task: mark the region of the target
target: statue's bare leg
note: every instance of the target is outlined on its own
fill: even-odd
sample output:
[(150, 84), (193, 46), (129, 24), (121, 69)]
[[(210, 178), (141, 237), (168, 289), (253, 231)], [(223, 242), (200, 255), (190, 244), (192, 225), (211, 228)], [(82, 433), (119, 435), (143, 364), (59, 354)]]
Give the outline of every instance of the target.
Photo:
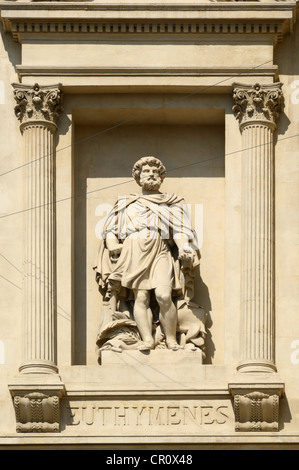
[(120, 289), (120, 282), (118, 281), (109, 281), (108, 279), (108, 291), (110, 291), (110, 295), (109, 306), (113, 313), (117, 311), (118, 298), (118, 294)]
[(156, 299), (158, 303), (160, 308), (160, 312), (159, 317), (166, 339), (166, 344), (168, 348), (175, 350), (180, 349), (176, 339), (177, 317), (177, 312), (175, 307), (172, 301), (171, 294), (172, 288), (166, 286), (162, 286), (155, 289)]
[(154, 348), (154, 341), (152, 333), (152, 316), (151, 312), (149, 308), (150, 299), (150, 295), (149, 291), (143, 290), (135, 290), (134, 293), (135, 297), (134, 310), (134, 318), (136, 322), (137, 326), (143, 342), (138, 349), (143, 350), (148, 350)]
[(117, 292), (114, 290), (112, 291), (111, 292), (109, 304), (110, 308), (113, 312), (116, 312), (117, 310), (117, 303), (118, 301), (117, 296)]

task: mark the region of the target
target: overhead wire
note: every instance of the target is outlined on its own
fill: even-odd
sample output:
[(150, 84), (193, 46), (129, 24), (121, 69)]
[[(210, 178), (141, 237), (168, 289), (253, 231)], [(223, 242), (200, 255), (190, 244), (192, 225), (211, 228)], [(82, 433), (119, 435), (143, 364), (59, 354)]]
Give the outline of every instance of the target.
[[(240, 77), (245, 74), (273, 62), (273, 60), (269, 60), (241, 72), (237, 74), (231, 75), (228, 77), (215, 83), (206, 86), (196, 91), (188, 93), (170, 100), (163, 105), (159, 106), (144, 113), (141, 113), (129, 119), (116, 124), (112, 126), (97, 132), (89, 136), (74, 142), (55, 151), (56, 154), (69, 148), (91, 139), (99, 136), (117, 128), (124, 126), (130, 123), (154, 113), (165, 108), (170, 105), (178, 102), (193, 96), (202, 94), (211, 88), (213, 88), (234, 78)], [(0, 173), (0, 177), (8, 174), (12, 172), (39, 161), (51, 155), (51, 153), (42, 156), (36, 159), (30, 161), (6, 171), (2, 173)]]
[[(196, 95), (202, 94), (209, 89), (226, 82), (234, 78), (240, 77), (269, 63), (273, 63), (273, 60), (269, 60), (250, 68), (237, 74), (232, 75), (224, 79), (193, 92), (181, 96), (171, 100), (161, 106), (152, 109), (147, 112), (138, 114), (138, 115), (95, 133), (89, 136), (74, 142), (71, 144), (55, 150), (55, 154), (62, 151), (111, 131), (115, 129), (135, 121), (165, 108), (170, 105)], [(82, 193), (70, 196), (44, 204), (24, 209), (6, 214), (0, 216), (1, 219), (39, 208), (59, 203), (68, 200), (87, 195), (93, 193), (106, 190), (132, 182), (132, 178), (128, 179), (128, 180), (103, 187)], [(167, 173), (181, 169), (205, 163), (209, 161), (225, 157), (236, 153), (240, 153), (266, 144), (260, 144), (246, 149), (243, 148), (223, 155), (216, 156), (186, 164), (174, 168), (168, 169)], [(39, 161), (50, 156), (53, 153), (50, 153), (20, 165), (0, 174), (0, 177)], [(278, 141), (290, 139), (299, 136), (299, 133), (283, 138), (276, 140)]]

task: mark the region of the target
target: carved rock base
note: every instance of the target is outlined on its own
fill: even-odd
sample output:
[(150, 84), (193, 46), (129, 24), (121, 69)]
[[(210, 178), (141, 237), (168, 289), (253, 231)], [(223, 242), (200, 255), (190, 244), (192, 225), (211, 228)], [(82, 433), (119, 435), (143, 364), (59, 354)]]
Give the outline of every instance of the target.
[(269, 383), (265, 382), (261, 383), (252, 380), (252, 383), (239, 383), (229, 384), (229, 388), (234, 400), (235, 426), (235, 430), (241, 432), (251, 432), (258, 431), (267, 432), (279, 431), (279, 402), (284, 390), (284, 384), (277, 382)]
[(60, 400), (64, 391), (64, 386), (56, 374), (49, 375), (39, 374), (33, 377), (28, 374), (25, 376), (19, 375), (13, 384), (9, 385), (9, 389), (12, 395), (16, 418), (16, 432), (23, 433), (39, 432), (43, 433), (60, 431)]

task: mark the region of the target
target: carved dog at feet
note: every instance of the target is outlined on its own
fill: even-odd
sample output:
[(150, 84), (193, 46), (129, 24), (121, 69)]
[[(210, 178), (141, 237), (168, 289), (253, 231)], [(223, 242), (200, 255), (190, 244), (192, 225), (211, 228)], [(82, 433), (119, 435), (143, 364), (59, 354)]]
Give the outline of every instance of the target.
[(184, 342), (183, 346), (188, 343), (192, 342), (194, 344), (199, 347), (204, 344), (204, 338), (206, 334), (205, 326), (207, 315), (203, 308), (196, 305), (190, 304), (188, 305), (186, 304), (177, 309), (177, 332), (184, 334), (184, 336), (182, 339)]

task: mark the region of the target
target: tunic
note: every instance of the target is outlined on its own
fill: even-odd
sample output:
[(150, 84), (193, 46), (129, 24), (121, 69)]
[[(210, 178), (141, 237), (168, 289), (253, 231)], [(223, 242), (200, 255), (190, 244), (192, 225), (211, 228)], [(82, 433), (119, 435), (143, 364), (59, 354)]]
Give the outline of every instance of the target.
[[(184, 277), (181, 271), (175, 239), (183, 235), (189, 241), (196, 253), (197, 248), (194, 231), (192, 230), (187, 211), (187, 207), (183, 199), (173, 194), (159, 193), (151, 195), (134, 194), (128, 197), (120, 197), (107, 218), (102, 235), (104, 243), (98, 264), (97, 269), (104, 282), (114, 286), (118, 284), (125, 288), (151, 290), (159, 286), (169, 286), (178, 295), (184, 289)], [(122, 251), (116, 263), (111, 263), (105, 256), (105, 240), (111, 236), (123, 243)], [(196, 255), (193, 267), (199, 264), (199, 259)]]

